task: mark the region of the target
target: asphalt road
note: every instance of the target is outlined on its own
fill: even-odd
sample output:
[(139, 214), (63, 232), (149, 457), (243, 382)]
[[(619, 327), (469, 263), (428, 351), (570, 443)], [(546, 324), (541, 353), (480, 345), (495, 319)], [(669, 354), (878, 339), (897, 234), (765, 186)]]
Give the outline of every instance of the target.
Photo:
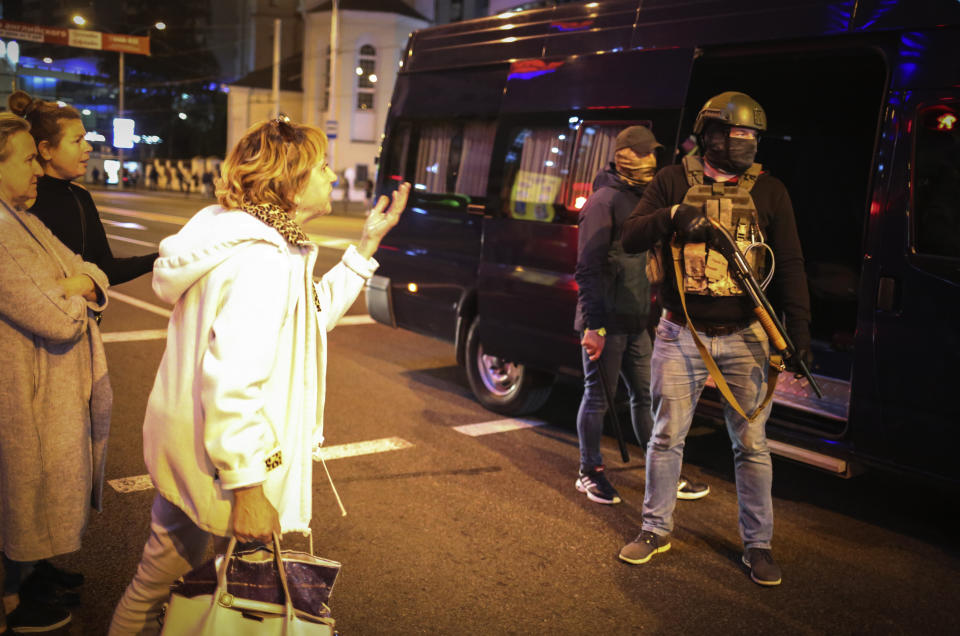
[[(573, 488), (577, 467), (575, 415), (580, 393), (576, 384), (559, 384), (550, 403), (530, 421), (534, 426), (472, 437), (455, 427), (502, 419), (478, 406), (448, 344), (366, 321), (362, 296), (350, 313), (355, 319), (331, 332), (326, 415), (327, 447), (389, 439), (396, 449), (327, 461), (349, 515), (341, 517), (320, 466), (314, 473), (314, 534), (317, 554), (344, 563), (330, 603), (341, 634), (824, 634), (955, 634), (960, 558), (956, 494), (881, 473), (845, 481), (775, 457), (775, 554), (784, 571), (784, 584), (768, 590), (752, 583), (741, 565), (731, 455), (726, 434), (699, 422), (687, 444), (685, 472), (711, 485), (712, 493), (705, 500), (678, 503), (672, 550), (639, 567), (617, 561), (618, 548), (637, 534), (644, 483), (642, 459), (634, 446), (630, 465), (621, 465), (614, 440), (604, 439), (609, 474), (625, 501), (616, 507), (593, 504)], [(163, 304), (151, 293), (149, 275), (113, 290), (148, 305), (113, 298), (102, 323), (115, 399), (106, 477), (114, 481), (144, 475), (140, 429), (146, 401), (165, 344), (156, 333), (166, 327)], [(87, 575), (82, 601), (66, 634), (101, 634), (138, 561), (147, 534), (152, 489), (119, 492), (107, 486), (103, 513), (92, 516), (82, 551), (55, 560)], [(194, 197), (95, 192), (115, 253), (126, 255), (146, 252), (206, 202)], [(345, 238), (358, 236), (362, 218), (328, 217), (310, 225), (309, 231), (323, 246), (318, 273), (336, 263)], [(305, 541), (294, 535), (287, 544), (303, 549)]]

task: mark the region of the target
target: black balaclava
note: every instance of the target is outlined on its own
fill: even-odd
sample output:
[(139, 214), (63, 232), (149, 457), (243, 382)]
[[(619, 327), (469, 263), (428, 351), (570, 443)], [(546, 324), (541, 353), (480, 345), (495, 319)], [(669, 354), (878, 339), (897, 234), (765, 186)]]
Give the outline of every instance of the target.
[(710, 122), (703, 132), (704, 155), (707, 161), (714, 167), (724, 172), (732, 174), (742, 174), (753, 164), (757, 151), (757, 139), (730, 138), (729, 134), (730, 126)]

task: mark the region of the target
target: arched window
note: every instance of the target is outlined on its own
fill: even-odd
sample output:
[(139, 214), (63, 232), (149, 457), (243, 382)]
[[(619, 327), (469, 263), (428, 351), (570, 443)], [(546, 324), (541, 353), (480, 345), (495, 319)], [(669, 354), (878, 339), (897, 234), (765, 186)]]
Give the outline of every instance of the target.
[(376, 48), (370, 44), (360, 46), (356, 70), (357, 78), (357, 110), (372, 110), (374, 106), (375, 85), (378, 79), (376, 73)]

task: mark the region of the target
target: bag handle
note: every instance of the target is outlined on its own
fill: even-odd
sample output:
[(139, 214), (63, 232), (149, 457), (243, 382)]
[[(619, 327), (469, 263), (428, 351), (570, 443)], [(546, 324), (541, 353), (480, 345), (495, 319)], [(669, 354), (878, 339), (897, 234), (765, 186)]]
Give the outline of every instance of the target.
[[(224, 606), (233, 607), (244, 610), (275, 612), (275, 604), (237, 599), (228, 593), (227, 582), (227, 573), (229, 565), (236, 547), (237, 541), (235, 536), (231, 536), (227, 550), (218, 573), (216, 590), (211, 601), (211, 605), (219, 603)], [(278, 533), (273, 533), (273, 549), (275, 564), (277, 568), (281, 585), (285, 600), (285, 619), (287, 623), (292, 623), (294, 619), (294, 609), (284, 568), (282, 562), (280, 539)]]
[(275, 532), (273, 533), (274, 555), (276, 564), (278, 571), (281, 584), (285, 599), (288, 622), (293, 622), (294, 616), (294, 609), (282, 559), (280, 541), (279, 535)]

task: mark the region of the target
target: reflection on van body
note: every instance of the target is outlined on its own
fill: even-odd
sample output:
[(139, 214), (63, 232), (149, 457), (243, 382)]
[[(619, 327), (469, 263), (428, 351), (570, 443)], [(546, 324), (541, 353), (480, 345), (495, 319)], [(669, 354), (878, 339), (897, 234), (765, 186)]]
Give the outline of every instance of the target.
[[(452, 341), (478, 400), (506, 415), (526, 413), (541, 407), (558, 375), (580, 376), (578, 334), (573, 331), (578, 210), (592, 190), (593, 177), (611, 158), (614, 135), (626, 125), (647, 124), (665, 146), (661, 166), (689, 151), (693, 119), (707, 97), (728, 90), (744, 91), (764, 105), (770, 121), (756, 160), (786, 184), (794, 204), (810, 287), (816, 375), (827, 395), (817, 400), (803, 380), (781, 376), (768, 432), (775, 452), (845, 475), (864, 464), (901, 469), (960, 483), (960, 469), (951, 454), (960, 441), (960, 425), (950, 391), (960, 383), (960, 68), (955, 63), (960, 24), (960, 2), (784, 0), (773, 10), (767, 2), (613, 0), (513, 13), (426, 29), (412, 34), (393, 98), (380, 165), (378, 192), (388, 192), (405, 179), (415, 183), (408, 212), (377, 254), (382, 266), (367, 295), (371, 313), (378, 321)], [(702, 411), (718, 414), (719, 397), (708, 389), (701, 401)]]

